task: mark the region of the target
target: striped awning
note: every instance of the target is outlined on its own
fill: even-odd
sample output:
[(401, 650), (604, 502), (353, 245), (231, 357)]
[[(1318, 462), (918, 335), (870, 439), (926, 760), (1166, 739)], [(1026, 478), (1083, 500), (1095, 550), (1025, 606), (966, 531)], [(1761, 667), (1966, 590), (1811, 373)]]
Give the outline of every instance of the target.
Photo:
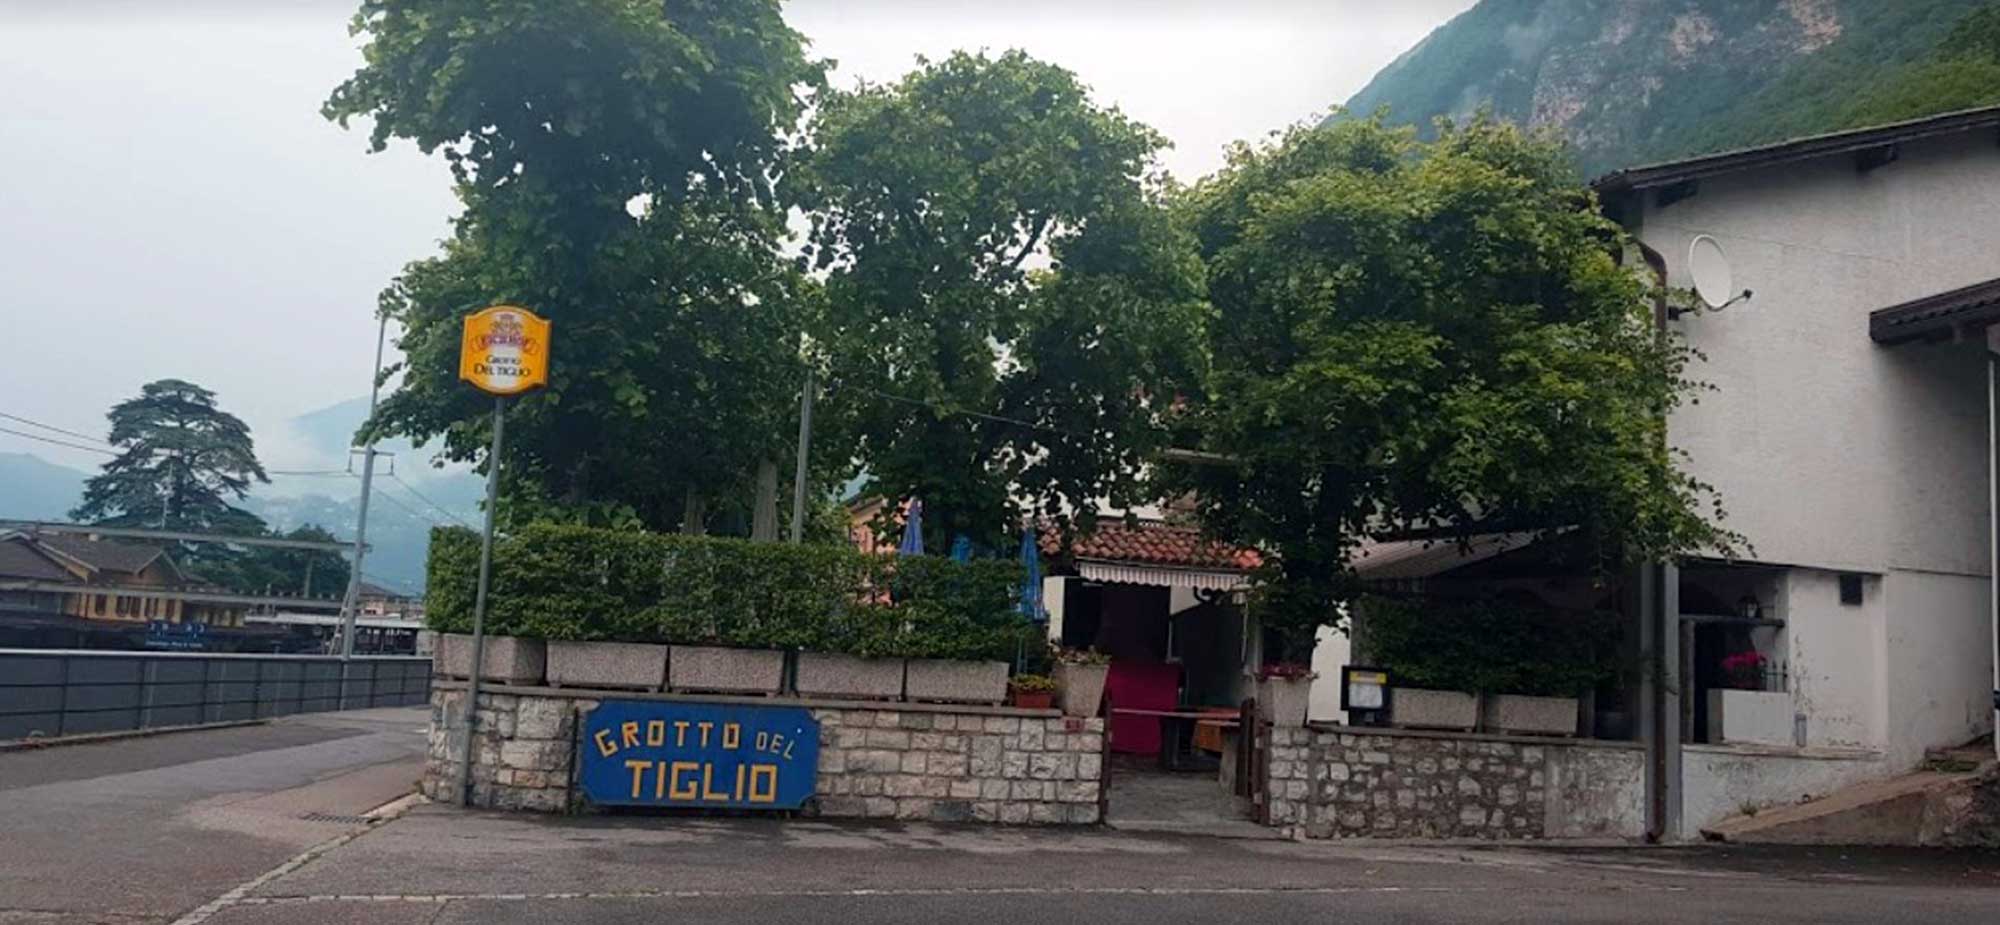
[(1181, 569), (1084, 560), (1077, 563), (1078, 574), (1086, 580), (1160, 587), (1177, 587), (1224, 591), (1241, 590), (1248, 587), (1248, 574), (1242, 572)]

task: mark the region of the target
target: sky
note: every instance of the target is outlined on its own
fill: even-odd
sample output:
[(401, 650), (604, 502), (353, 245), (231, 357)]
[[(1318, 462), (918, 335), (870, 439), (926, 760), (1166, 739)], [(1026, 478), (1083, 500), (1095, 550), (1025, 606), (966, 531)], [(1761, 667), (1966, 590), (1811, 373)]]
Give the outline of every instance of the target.
[[(365, 126), (342, 129), (317, 114), (328, 91), (360, 64), (357, 42), (347, 31), (351, 0), (0, 0), (0, 352), (0, 413), (102, 436), (105, 410), (154, 378), (182, 377), (216, 390), (223, 406), (250, 422), (268, 468), (342, 467), (285, 431), (288, 419), (366, 393), (374, 356), (376, 296), (403, 264), (435, 253), (455, 208), (444, 165), (403, 143), (369, 154)], [(1345, 100), (1393, 58), (1473, 0), (1008, 0), (792, 0), (786, 17), (812, 40), (812, 54), (837, 60), (836, 83), (894, 80), (920, 55), (941, 56), (955, 49), (1022, 50), (1076, 71), (1104, 103), (1158, 129), (1175, 144), (1163, 164), (1185, 181), (1216, 169), (1229, 142), (1257, 139)], [(95, 468), (105, 457), (0, 433), (0, 453), (25, 451), (77, 468)], [(0, 427), (37, 432), (8, 419)]]

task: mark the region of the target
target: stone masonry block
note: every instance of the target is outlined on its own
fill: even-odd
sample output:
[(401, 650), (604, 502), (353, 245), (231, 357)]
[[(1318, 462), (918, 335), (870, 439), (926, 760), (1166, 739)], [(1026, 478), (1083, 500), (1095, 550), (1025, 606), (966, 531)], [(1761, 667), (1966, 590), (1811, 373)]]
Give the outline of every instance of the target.
[(867, 735), (867, 745), (872, 748), (907, 750), (910, 746), (910, 734), (904, 730), (878, 729), (870, 729)]
[(527, 698), (521, 702), (515, 713), (514, 736), (525, 739), (568, 739), (571, 714), (568, 702), (552, 698)]

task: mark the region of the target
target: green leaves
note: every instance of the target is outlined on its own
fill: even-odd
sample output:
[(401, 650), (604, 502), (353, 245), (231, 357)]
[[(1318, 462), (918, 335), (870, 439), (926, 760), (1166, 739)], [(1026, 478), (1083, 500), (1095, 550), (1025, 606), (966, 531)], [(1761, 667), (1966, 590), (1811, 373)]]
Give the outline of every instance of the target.
[(1617, 677), (1620, 665), (1617, 652), (1620, 618), (1616, 611), (1560, 611), (1529, 600), (1481, 600), (1370, 595), (1356, 603), (1366, 623), (1370, 659), (1390, 671), (1399, 686), (1482, 693), (1575, 697)]
[(1193, 493), (1208, 527), (1234, 542), (1259, 545), (1273, 556), (1251, 606), (1301, 646), (1354, 592), (1348, 556), (1364, 536), (1423, 527), (1475, 533), (1497, 524), (1550, 536), (1571, 530), (1588, 566), (1701, 551), (1727, 554), (1741, 540), (1702, 515), (1708, 488), (1679, 471), (1665, 446), (1662, 420), (1694, 384), (1683, 377), (1689, 352), (1651, 326), (1645, 279), (1613, 259), (1623, 232), (1600, 215), (1553, 142), (1484, 119), (1445, 129), (1430, 143), (1370, 120), (1347, 120), (1329, 126), (1295, 129), (1270, 146), (1235, 151), (1229, 167), (1182, 196), (1180, 212), (1210, 266), (1212, 373), (1179, 419), (1180, 439), (1237, 461), (1232, 467), (1167, 467), (1161, 490)]
[(826, 342), (837, 381), (850, 388), (831, 397), (829, 412), (852, 432), (879, 495), (923, 498), (934, 543), (942, 547), (959, 533), (996, 545), (1026, 511), (1093, 510), (1098, 497), (1133, 498), (1142, 457), (1159, 439), (1160, 401), (1200, 365), (1200, 268), (1188, 237), (1167, 219), (1161, 186), (1151, 175), (1162, 138), (1116, 111), (1096, 106), (1073, 74), (1016, 51), (995, 57), (962, 53), (920, 66), (898, 83), (827, 94), (811, 126), (812, 150), (798, 178), (813, 210), (810, 256), (827, 275)]
[[(984, 559), (963, 563), (937, 557), (881, 557), (842, 546), (789, 545), (608, 530), (535, 523), (495, 542), (488, 628), (495, 633), (546, 638), (793, 648), (876, 657), (1006, 659), (1033, 628), (1014, 608), (1022, 573), (1017, 563)], [(468, 529), (439, 528), (431, 539), (427, 618), (434, 629), (464, 633), (471, 625), (480, 539)]]
[[(776, 184), (792, 151), (783, 138), (802, 116), (801, 92), (823, 81), (772, 0), (366, 0), (355, 23), (366, 38), (365, 66), (335, 90), (323, 109), (330, 119), (370, 118), (376, 147), (402, 137), (449, 160), (465, 208), (441, 256), (410, 264), (383, 295), (381, 307), (404, 326), (405, 379), (368, 426), (423, 441), (442, 436), (447, 459), (478, 460), (487, 444), (491, 403), (455, 379), (460, 320), (468, 311), (503, 300), (528, 306), (554, 323), (550, 388), (513, 403), (508, 426), (507, 506), (566, 507), (602, 522), (636, 518), (655, 529), (677, 524), (690, 501), (743, 500), (757, 463), (789, 453), (803, 372), (802, 334), (813, 327), (819, 294), (781, 251), (785, 208)], [(848, 463), (836, 455), (818, 478), (830, 483)], [(719, 502), (719, 519), (736, 513)]]
[(245, 422), (217, 406), (215, 393), (189, 382), (167, 378), (143, 385), (140, 395), (115, 405), (107, 415), (111, 423), (110, 442), (121, 450), (118, 456), (105, 464), (102, 473), (86, 482), (84, 500), (70, 515), (80, 521), (196, 532), (229, 527), (242, 528), (228, 532), (262, 533), (262, 521), (229, 503), (246, 497), (250, 484), (269, 481), (255, 455), (252, 438)]

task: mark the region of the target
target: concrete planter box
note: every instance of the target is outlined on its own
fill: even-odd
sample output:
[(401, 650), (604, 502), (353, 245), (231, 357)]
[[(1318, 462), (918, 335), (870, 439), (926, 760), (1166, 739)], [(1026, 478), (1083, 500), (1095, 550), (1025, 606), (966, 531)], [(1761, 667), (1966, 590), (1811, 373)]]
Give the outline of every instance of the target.
[(807, 652), (802, 652), (797, 657), (794, 687), (799, 695), (850, 699), (897, 700), (903, 696), (905, 677), (905, 662), (900, 659), (866, 659), (854, 656)]
[(669, 686), (675, 691), (692, 692), (764, 694), (776, 695), (782, 691), (784, 668), (784, 653), (780, 651), (718, 647), (674, 645), (667, 658)]
[(1712, 689), (1707, 692), (1709, 727), (1712, 741), (1728, 744), (1760, 744), (1782, 746), (1794, 746), (1794, 711), (1789, 693), (1730, 689)]
[[(544, 640), (499, 636), (486, 636), (483, 641), (482, 664), (482, 682), (522, 685), (537, 685), (542, 683), (546, 662), (546, 648)], [(457, 678), (469, 678), (472, 657), (473, 639), (470, 634), (447, 634), (441, 638), (434, 662), (436, 674)]]
[(1487, 694), (1482, 697), (1481, 731), (1520, 734), (1570, 736), (1577, 735), (1579, 722), (1578, 701), (1574, 698), (1544, 697), (1502, 694)]
[(1268, 678), (1257, 681), (1257, 705), (1260, 717), (1281, 728), (1296, 728), (1305, 726), (1310, 700), (1311, 678)]
[(1394, 726), (1409, 728), (1470, 731), (1477, 726), (1480, 716), (1478, 695), (1462, 692), (1398, 687), (1392, 689), (1390, 701), (1390, 715)]
[(905, 698), (911, 701), (993, 704), (1003, 703), (1007, 698), (1008, 663), (999, 661), (969, 661), (926, 659), (912, 659), (907, 664)]
[(629, 643), (550, 640), (547, 644), (547, 683), (559, 687), (628, 688), (657, 691), (664, 687), (668, 657), (668, 646)]
[(1108, 664), (1079, 664), (1057, 663), (1055, 677), (1058, 687), (1058, 702), (1063, 713), (1068, 716), (1089, 718), (1098, 715), (1108, 676)]

